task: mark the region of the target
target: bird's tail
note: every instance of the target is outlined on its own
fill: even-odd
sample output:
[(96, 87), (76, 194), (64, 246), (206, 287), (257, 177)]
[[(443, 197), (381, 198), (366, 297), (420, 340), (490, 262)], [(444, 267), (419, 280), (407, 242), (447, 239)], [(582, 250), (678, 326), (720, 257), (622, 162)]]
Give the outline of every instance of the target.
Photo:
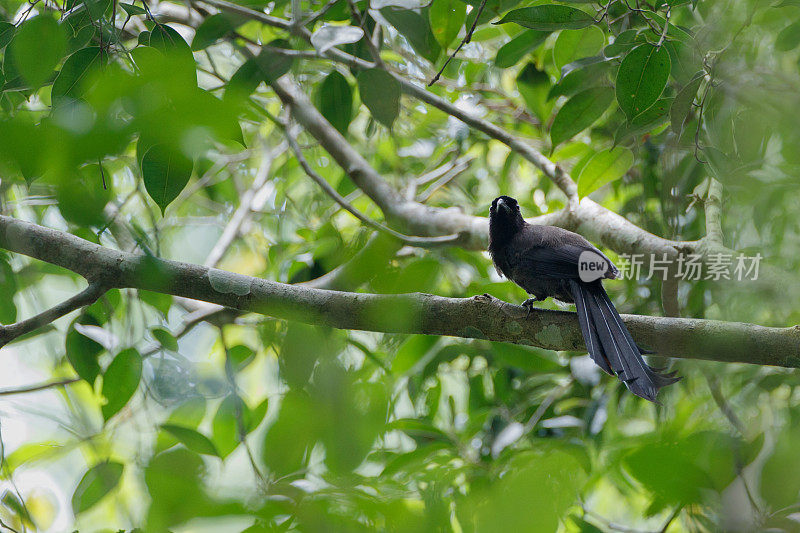
[(651, 367), (643, 360), (642, 353), (648, 353), (636, 345), (600, 282), (592, 283), (582, 283), (576, 280), (570, 280), (570, 287), (576, 306), (581, 331), (589, 354), (596, 364), (609, 374), (615, 375), (636, 395), (654, 402), (659, 389), (680, 380), (674, 373), (663, 374)]

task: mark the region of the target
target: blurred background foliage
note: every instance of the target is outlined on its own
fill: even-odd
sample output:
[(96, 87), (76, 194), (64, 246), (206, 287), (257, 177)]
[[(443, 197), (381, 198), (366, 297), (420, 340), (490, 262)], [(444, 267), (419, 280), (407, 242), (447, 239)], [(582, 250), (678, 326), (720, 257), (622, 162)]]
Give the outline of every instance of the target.
[[(61, 229), (98, 243), (290, 283), (311, 281), (344, 264), (352, 267), (335, 288), (386, 293), (421, 291), (456, 297), (487, 293), (515, 303), (525, 298), (520, 289), (498, 278), (485, 254), (453, 247), (411, 248), (358, 222), (310, 180), (287, 145), (285, 116), (268, 83), (286, 72), (300, 82), (327, 120), (394, 186), (422, 202), (485, 216), (491, 199), (501, 193), (517, 196), (527, 216), (563, 208), (565, 199), (547, 178), (506, 146), (407, 96), (383, 69), (356, 69), (318, 57), (331, 46), (370, 61), (376, 47), (386, 68), (420, 85), (429, 81), (474, 25), (474, 34), (429, 90), (534, 145), (573, 173), (581, 191), (650, 232), (680, 241), (705, 236), (704, 205), (712, 178), (723, 184), (725, 243), (788, 273), (778, 284), (695, 281), (681, 284), (679, 298), (684, 316), (787, 326), (800, 322), (797, 178), (800, 111), (800, 3), (792, 1), (519, 2), (515, 0), (383, 0), (377, 1), (241, 0), (240, 5), (289, 22), (298, 11), (311, 39), (208, 4), (103, 0), (1, 0), (0, 208), (4, 214)], [(660, 407), (633, 397), (579, 353), (559, 353), (476, 340), (334, 331), (254, 316), (224, 316), (212, 323), (192, 323), (193, 303), (155, 293), (113, 290), (74, 318), (65, 318), (3, 348), (0, 399), (0, 530), (7, 531), (458, 531), (639, 531), (798, 530), (800, 480), (798, 376), (789, 370), (694, 361), (676, 364), (685, 380), (662, 392)], [(0, 321), (7, 324), (39, 312), (81, 289), (75, 274), (4, 252), (0, 256)], [(381, 213), (308, 134), (298, 135), (308, 163), (359, 210), (379, 220)], [(660, 315), (659, 283), (643, 279), (608, 284), (614, 300), (623, 312)], [(30, 383), (45, 383), (40, 391), (20, 393)]]

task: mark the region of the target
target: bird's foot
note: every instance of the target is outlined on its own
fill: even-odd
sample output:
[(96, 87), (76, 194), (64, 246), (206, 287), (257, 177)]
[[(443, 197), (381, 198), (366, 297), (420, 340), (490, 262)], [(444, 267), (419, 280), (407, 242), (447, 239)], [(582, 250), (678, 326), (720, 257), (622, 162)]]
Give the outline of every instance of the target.
[(527, 312), (526, 317), (527, 318), (533, 310), (535, 302), (543, 301), (543, 298), (533, 297), (528, 299), (521, 303), (521, 306), (525, 308)]

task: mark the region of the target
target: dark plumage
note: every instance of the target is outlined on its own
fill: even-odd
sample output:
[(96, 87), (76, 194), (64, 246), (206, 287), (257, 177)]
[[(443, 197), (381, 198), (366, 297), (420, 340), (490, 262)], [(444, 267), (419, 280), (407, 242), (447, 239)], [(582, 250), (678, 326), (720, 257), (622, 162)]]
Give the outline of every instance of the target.
[[(524, 221), (516, 200), (507, 196), (500, 196), (493, 201), (490, 213), (490, 228), (489, 251), (497, 271), (524, 289), (533, 297), (522, 304), (527, 306), (550, 297), (569, 303), (575, 303), (580, 327), (589, 355), (605, 372), (617, 376), (634, 394), (654, 402), (659, 389), (680, 380), (672, 374), (662, 374), (648, 365), (641, 356), (645, 352), (636, 345), (602, 286), (602, 278), (615, 279), (620, 272), (607, 257), (582, 236), (561, 228), (550, 226), (533, 226)], [(579, 274), (579, 263), (589, 257), (601, 268), (593, 281)]]

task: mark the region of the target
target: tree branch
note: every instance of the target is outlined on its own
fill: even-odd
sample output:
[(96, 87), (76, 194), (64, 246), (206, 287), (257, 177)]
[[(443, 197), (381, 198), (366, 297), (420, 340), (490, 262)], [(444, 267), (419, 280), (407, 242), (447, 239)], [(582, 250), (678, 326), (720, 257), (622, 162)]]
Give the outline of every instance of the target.
[(59, 380), (41, 383), (34, 385), (27, 386), (16, 388), (4, 389), (0, 389), (0, 396), (7, 396), (11, 395), (22, 394), (44, 390), (52, 388), (64, 386), (81, 381), (81, 378), (77, 377), (67, 378)]
[[(473, 115), (391, 70), (387, 70), (401, 85), (403, 92), (438, 109), (486, 135), (503, 143), (537, 167), (563, 191), (569, 202), (569, 209), (561, 213), (551, 213), (528, 221), (532, 223), (555, 225), (575, 231), (620, 253), (665, 253), (674, 254), (680, 251), (702, 251), (699, 241), (674, 241), (653, 235), (587, 197), (578, 200), (576, 184), (565, 171), (526, 141), (491, 123)], [(442, 216), (436, 216), (437, 210), (430, 208), (420, 209), (411, 202), (405, 202), (409, 226), (421, 235), (442, 235), (458, 233), (463, 237), (457, 244), (468, 249), (486, 249), (488, 220), (440, 209)], [(343, 146), (346, 142), (336, 130), (332, 138), (322, 139), (315, 134), (306, 122), (326, 122), (295, 84), (285, 76), (274, 86), (286, 104), (284, 97), (298, 98), (305, 103), (295, 118), (320, 141), (330, 153), (331, 144), (338, 142)], [(305, 28), (293, 29), (288, 21), (222, 0), (202, 0), (207, 4), (224, 11), (231, 12), (276, 28), (292, 32), (310, 43), (310, 32)], [(317, 56), (362, 69), (377, 68), (382, 66), (354, 56), (334, 47)], [(357, 158), (348, 157), (356, 150), (337, 150), (344, 160), (337, 159), (357, 185), (361, 187), (348, 169), (358, 169), (367, 163), (356, 153)], [(372, 194), (377, 191), (362, 189), (383, 209), (385, 204)], [(286, 51), (293, 54), (297, 51)]]
[(73, 311), (93, 303), (109, 289), (100, 283), (90, 282), (89, 286), (81, 292), (74, 296), (46, 310), (39, 314), (22, 321), (9, 325), (0, 325), (0, 348), (16, 338), (31, 332), (50, 323), (63, 316)]
[(308, 176), (329, 196), (344, 209), (366, 225), (381, 232), (388, 234), (405, 243), (413, 246), (422, 247), (439, 246), (452, 243), (460, 237), (456, 234), (432, 237), (409, 236), (396, 231), (368, 217), (359, 211), (343, 197), (321, 176), (315, 172), (305, 157), (290, 126), (284, 128), (288, 143), (300, 165)]
[[(193, 264), (171, 261), (109, 249), (72, 235), (6, 216), (0, 216), (0, 247), (57, 265), (94, 280), (101, 271), (106, 286), (149, 290), (208, 302), (239, 310), (336, 328), (392, 333), (423, 334), (475, 338), (529, 345), (554, 350), (583, 350), (584, 346), (575, 313), (534, 309), (529, 315), (524, 308), (501, 301), (487, 295), (464, 298), (448, 298), (425, 294), (383, 295), (330, 291), (269, 281)], [(703, 320), (624, 315), (623, 320), (638, 343), (662, 355), (722, 361), (800, 367), (800, 327), (772, 328), (749, 324)]]
[[(472, 249), (485, 249), (488, 237), (488, 222), (486, 218), (467, 215), (455, 208), (444, 209), (429, 207), (405, 198), (388, 184), (370, 165), (318, 111), (296, 83), (285, 75), (271, 85), (284, 104), (291, 109), (292, 115), (322, 146), (345, 171), (350, 179), (377, 204), (387, 218), (408, 229), (410, 233), (428, 236), (436, 236), (457, 234), (461, 237), (454, 243)], [(559, 214), (542, 216), (540, 222), (554, 223)]]

